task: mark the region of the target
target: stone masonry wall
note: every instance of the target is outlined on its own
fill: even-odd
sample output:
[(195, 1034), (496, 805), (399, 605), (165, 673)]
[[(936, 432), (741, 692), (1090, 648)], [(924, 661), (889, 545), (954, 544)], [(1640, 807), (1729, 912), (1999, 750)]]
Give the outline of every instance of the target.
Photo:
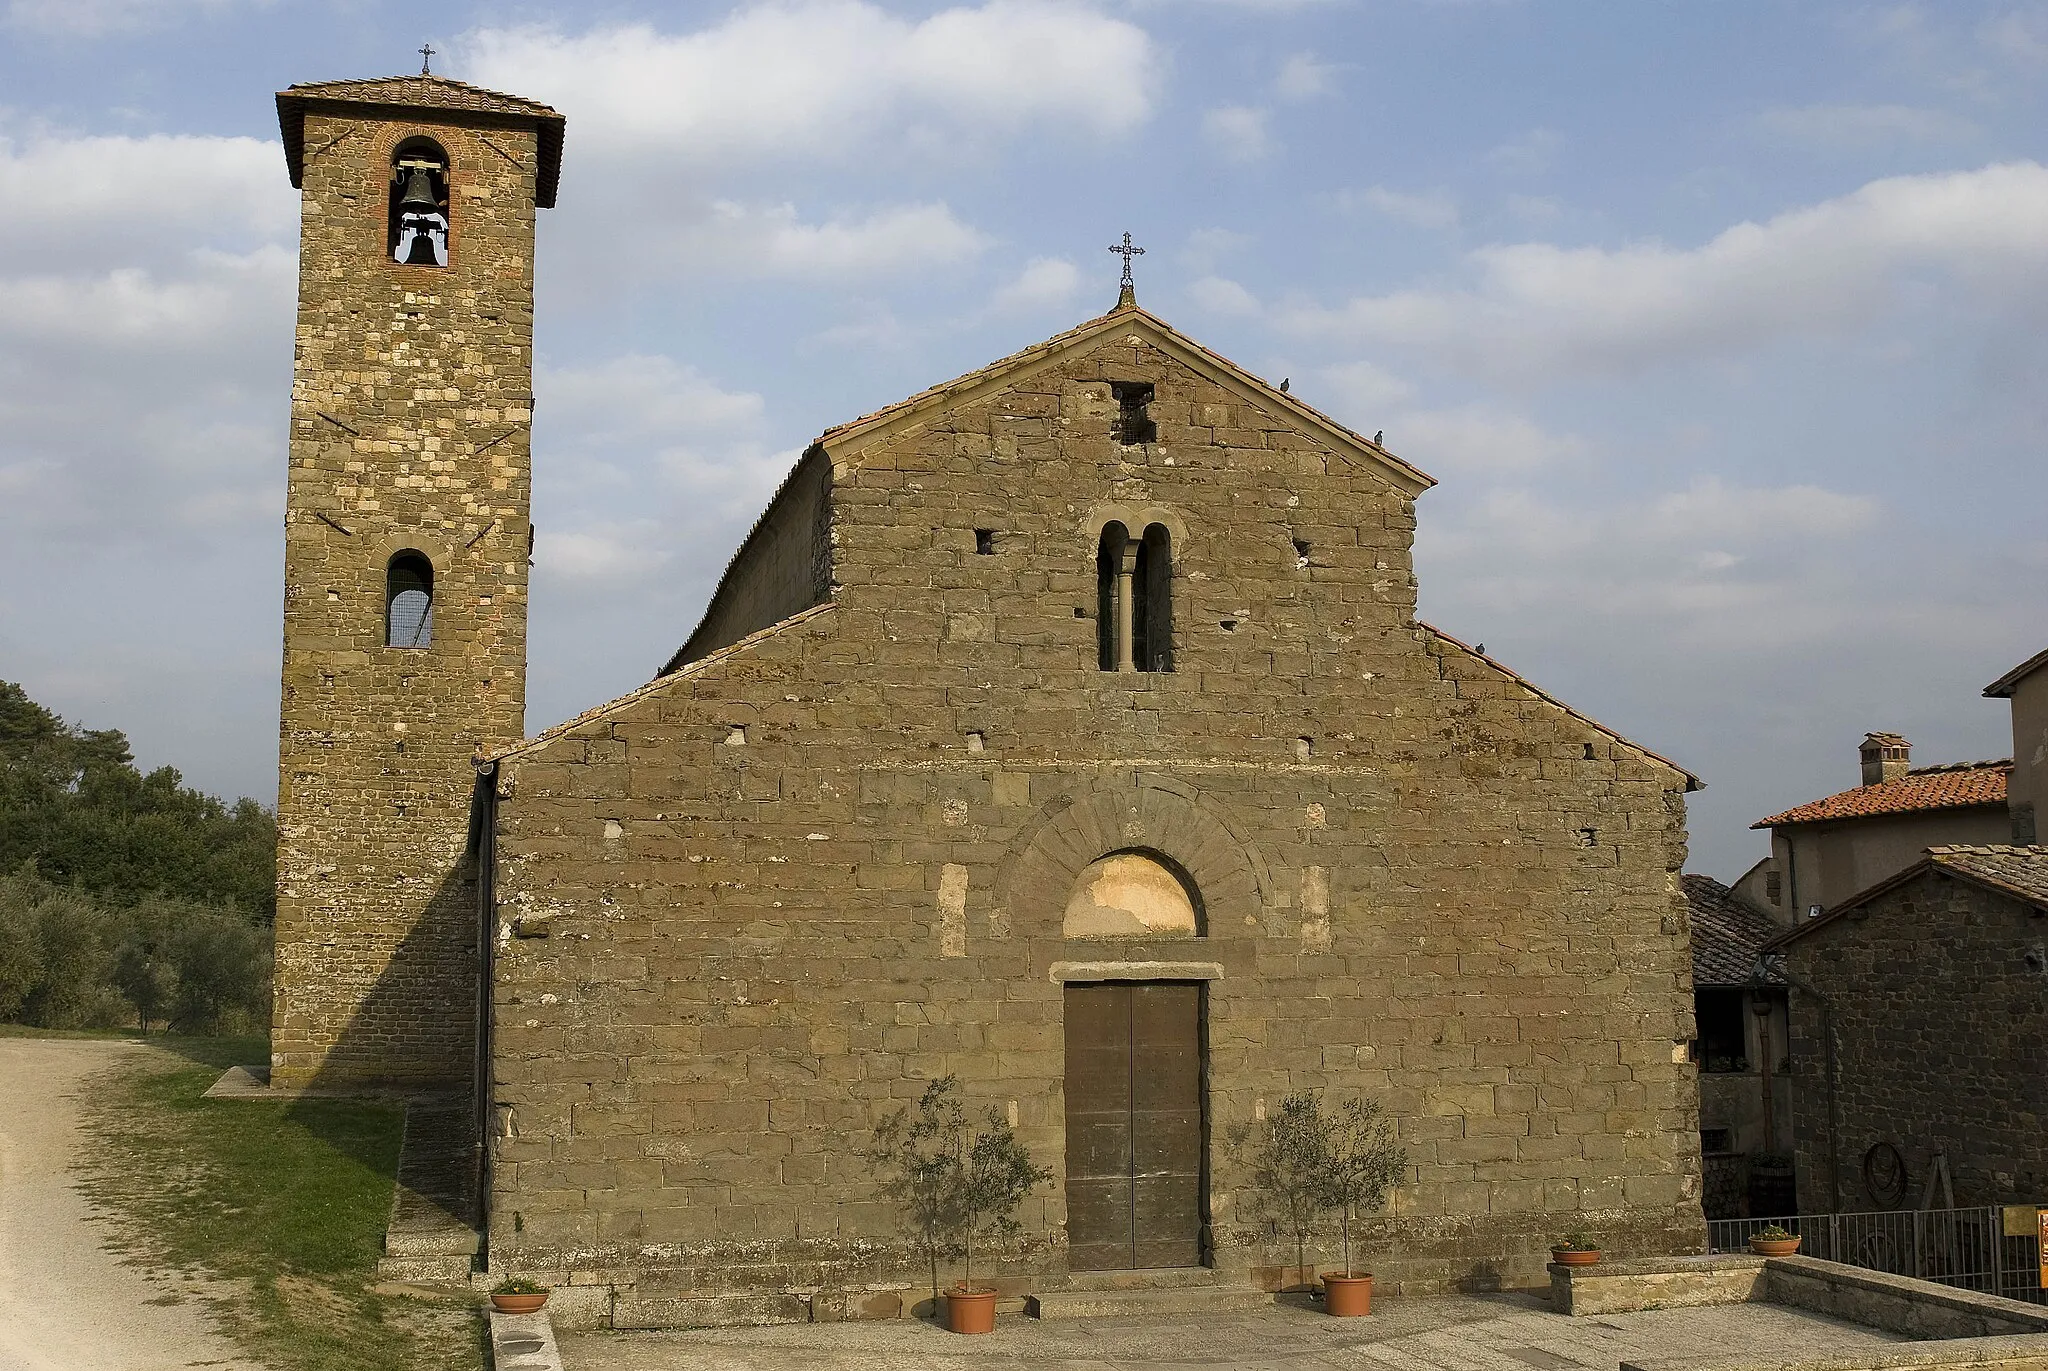
[(716, 591), (702, 621), (677, 656), (684, 661), (700, 657), (824, 600), (830, 592), (830, 467), (820, 450), (812, 449), (801, 458), (747, 538)]
[[(1675, 878), (1684, 858), (1682, 775), (1541, 698), (1490, 663), (1413, 623), (1411, 492), (1130, 332), (833, 459), (834, 602), (693, 665), (499, 764), (493, 1268), (675, 1292), (786, 1292), (924, 1283), (858, 1152), (875, 1123), (942, 1073), (958, 1073), (974, 1105), (1008, 1109), (1038, 1159), (1063, 1170), (1061, 962), (1216, 962), (1207, 993), (1210, 1219), (1217, 1266), (1266, 1281), (1295, 1257), (1251, 1190), (1237, 1134), (1289, 1091), (1317, 1085), (1376, 1093), (1396, 1116), (1411, 1166), (1387, 1217), (1366, 1224), (1363, 1251), (1385, 1286), (1540, 1285), (1548, 1242), (1583, 1227), (1625, 1255), (1702, 1247), (1687, 935)], [(1094, 553), (1102, 519), (1137, 514), (1174, 523), (1175, 672), (1114, 674), (1096, 670)], [(1083, 867), (1124, 847), (1162, 853), (1194, 878), (1206, 912), (1206, 937), (1067, 942), (1060, 914)], [(1056, 1182), (1026, 1205), (1026, 1237), (1004, 1259), (1014, 1287), (1063, 1272), (1063, 1192)], [(1111, 380), (1154, 381), (1158, 442), (1129, 448), (1111, 438)], [(817, 1295), (807, 1307), (858, 1310), (859, 1300)], [(975, 528), (995, 529), (992, 553), (976, 554)]]
[[(279, 811), (280, 851), (272, 1079), (280, 1085), (457, 1083), (472, 1073), (477, 947), (472, 879), (464, 860), (474, 752), (521, 736), (527, 587), (535, 132), (482, 116), (316, 105), (305, 119), (300, 296), (289, 453)], [(416, 133), (435, 137), (450, 155), (451, 243), (447, 269), (396, 265), (385, 249), (391, 149)], [(432, 644), (421, 648), (385, 647), (385, 576), (391, 555), (407, 548), (425, 552), (435, 568)]]
[[(2048, 1032), (2047, 928), (2030, 906), (1967, 881), (1929, 871), (1812, 931), (1786, 948), (1788, 970), (1821, 991), (1832, 1009), (1838, 1056), (1840, 1209), (1858, 1211), (1920, 1205), (1936, 1152), (1944, 1150), (1957, 1205), (2032, 1203), (2048, 1193), (2048, 1075), (2041, 1068), (2041, 1045)], [(1800, 1209), (1819, 1213), (1830, 1209), (1828, 1116), (1821, 1015), (1812, 995), (1793, 993), (1793, 1055), (1799, 1071), (1794, 1113)], [(1880, 1142), (1890, 1142), (1906, 1159), (1906, 1191), (1896, 1202), (1871, 1194), (1864, 1175), (1864, 1155)]]

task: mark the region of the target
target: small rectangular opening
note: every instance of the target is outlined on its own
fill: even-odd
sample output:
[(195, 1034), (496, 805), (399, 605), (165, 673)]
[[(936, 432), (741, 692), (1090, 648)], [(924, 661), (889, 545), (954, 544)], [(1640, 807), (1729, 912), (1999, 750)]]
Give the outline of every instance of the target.
[(1296, 568), (1307, 569), (1310, 565), (1310, 544), (1304, 540), (1295, 537), (1292, 542), (1296, 558)]
[(990, 555), (994, 553), (995, 532), (991, 529), (975, 529), (975, 550), (978, 555)]
[(1157, 429), (1147, 412), (1147, 408), (1154, 398), (1155, 388), (1151, 382), (1111, 382), (1111, 390), (1119, 405), (1114, 436), (1125, 445), (1135, 445), (1157, 441)]

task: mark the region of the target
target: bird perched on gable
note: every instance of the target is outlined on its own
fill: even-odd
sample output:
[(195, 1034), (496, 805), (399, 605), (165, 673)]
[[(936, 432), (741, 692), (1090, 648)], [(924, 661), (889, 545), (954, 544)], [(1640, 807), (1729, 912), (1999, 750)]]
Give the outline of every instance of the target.
[(1290, 386), (1290, 379), (1284, 377), (1277, 388), (1283, 393), (1288, 393)]
[(1380, 430), (1375, 433), (1373, 441), (1377, 445), (1383, 444), (1384, 430)]

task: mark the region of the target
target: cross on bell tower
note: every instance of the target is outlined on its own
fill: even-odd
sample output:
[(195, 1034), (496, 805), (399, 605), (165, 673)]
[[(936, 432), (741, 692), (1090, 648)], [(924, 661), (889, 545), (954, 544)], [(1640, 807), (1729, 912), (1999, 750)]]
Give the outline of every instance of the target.
[(429, 43), (424, 45), (418, 50), (423, 58), (421, 76), (431, 75), (430, 66), (431, 56), (437, 52)]
[(1123, 261), (1118, 308), (1136, 307), (1132, 263), (1135, 256), (1144, 254), (1145, 248), (1133, 246), (1131, 232), (1125, 231), (1122, 236), (1121, 245), (1112, 244), (1108, 250), (1123, 257)]

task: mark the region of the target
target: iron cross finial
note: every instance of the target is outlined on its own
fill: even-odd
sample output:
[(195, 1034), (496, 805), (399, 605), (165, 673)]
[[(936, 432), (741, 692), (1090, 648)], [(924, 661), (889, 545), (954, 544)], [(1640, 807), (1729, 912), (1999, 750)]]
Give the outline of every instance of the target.
[(1121, 245), (1111, 245), (1108, 250), (1123, 257), (1123, 266), (1120, 286), (1123, 291), (1130, 292), (1134, 290), (1134, 282), (1132, 272), (1132, 259), (1137, 255), (1143, 255), (1146, 249), (1132, 246), (1132, 234), (1127, 231), (1123, 233)]
[(430, 75), (430, 64), (431, 56), (437, 52), (429, 43), (424, 45), (418, 50), (422, 56), (422, 76)]

